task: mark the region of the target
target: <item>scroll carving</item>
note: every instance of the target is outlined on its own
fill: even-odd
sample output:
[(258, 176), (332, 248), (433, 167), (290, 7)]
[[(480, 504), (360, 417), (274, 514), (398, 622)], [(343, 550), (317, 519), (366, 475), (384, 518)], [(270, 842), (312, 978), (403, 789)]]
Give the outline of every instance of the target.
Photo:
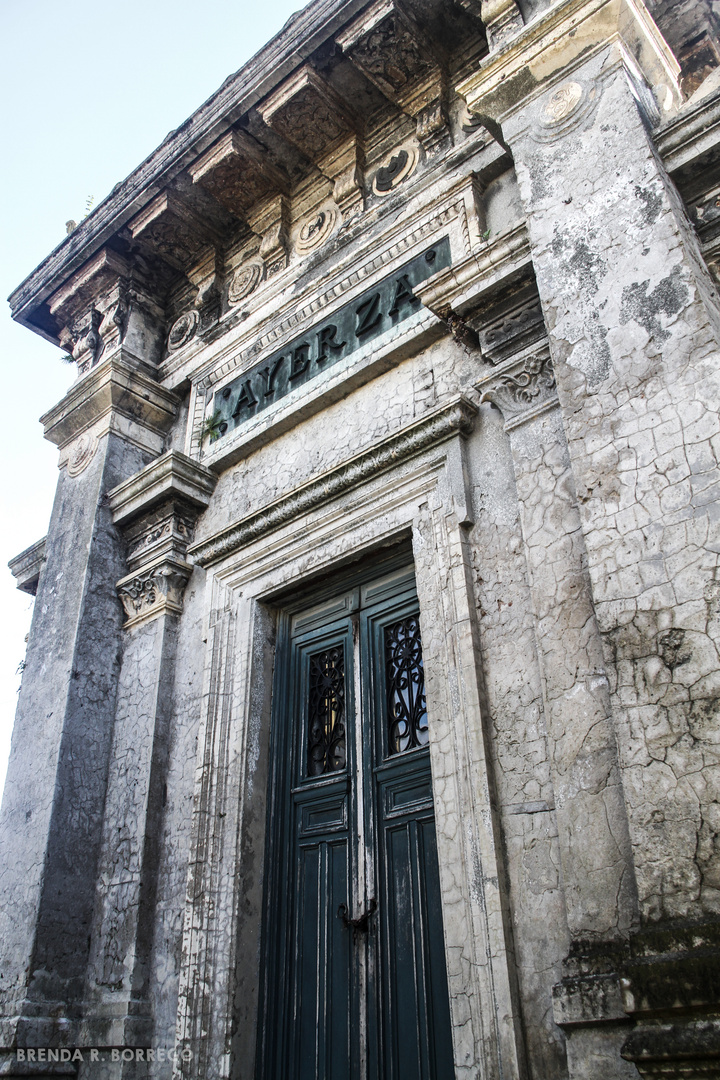
[(549, 355), (535, 354), (526, 358), (521, 368), (515, 372), (501, 375), (482, 395), (481, 402), (489, 401), (498, 406), (505, 417), (506, 423), (510, 423), (524, 413), (534, 411), (539, 407), (555, 399), (555, 379)]

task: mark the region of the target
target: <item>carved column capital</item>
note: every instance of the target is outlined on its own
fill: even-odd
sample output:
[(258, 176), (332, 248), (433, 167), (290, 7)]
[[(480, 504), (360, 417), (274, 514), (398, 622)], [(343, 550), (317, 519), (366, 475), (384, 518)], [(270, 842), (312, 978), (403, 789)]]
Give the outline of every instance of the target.
[(183, 592), (193, 568), (186, 558), (187, 549), (193, 538), (195, 522), (210, 500), (217, 478), (211, 471), (177, 451), (170, 451), (110, 492), (109, 503), (115, 524), (122, 530), (128, 546), (127, 561), (130, 573), (116, 585), (127, 616), (126, 629), (162, 615), (181, 614)]
[(161, 563), (140, 573), (123, 578), (116, 586), (127, 617), (125, 625), (126, 630), (164, 614), (180, 614), (182, 610), (182, 598), (185, 587), (192, 571), (192, 566), (185, 562), (166, 559)]
[(495, 377), (482, 393), (481, 402), (490, 402), (496, 405), (502, 412), (507, 429), (513, 428), (555, 405), (557, 401), (555, 390), (555, 378), (549, 354), (545, 346), (541, 352), (534, 352)]

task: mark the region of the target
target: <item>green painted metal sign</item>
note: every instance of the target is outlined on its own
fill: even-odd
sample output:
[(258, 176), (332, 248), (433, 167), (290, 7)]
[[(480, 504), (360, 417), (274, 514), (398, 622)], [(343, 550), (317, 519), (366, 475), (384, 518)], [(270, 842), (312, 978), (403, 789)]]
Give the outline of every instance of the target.
[(318, 377), (342, 359), (406, 319), (420, 308), (420, 302), (413, 292), (414, 287), (451, 263), (449, 239), (445, 237), (383, 280), (335, 312), (330, 319), (319, 324), (271, 356), (260, 361), (218, 392), (214, 399), (215, 429), (219, 438), (245, 423), (298, 387)]

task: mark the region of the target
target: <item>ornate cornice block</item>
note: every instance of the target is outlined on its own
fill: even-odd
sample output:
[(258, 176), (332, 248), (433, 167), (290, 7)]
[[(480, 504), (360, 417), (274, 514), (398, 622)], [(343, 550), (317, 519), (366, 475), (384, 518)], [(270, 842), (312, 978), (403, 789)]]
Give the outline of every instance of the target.
[(169, 451), (110, 492), (108, 498), (113, 520), (122, 530), (128, 545), (127, 563), (130, 574), (116, 585), (126, 612), (128, 628), (164, 614), (179, 614), (182, 610), (183, 591), (192, 569), (185, 557), (197, 518), (208, 505), (217, 481), (215, 474), (178, 451)]
[(501, 121), (532, 97), (564, 77), (578, 65), (608, 46), (617, 44), (629, 66), (637, 66), (653, 91), (661, 109), (667, 111), (680, 104), (681, 96), (677, 81), (679, 66), (644, 4), (639, 0), (559, 0), (542, 15), (528, 24), (502, 48), (488, 57), (474, 73), (457, 87), (458, 93), (465, 98), (470, 111)]
[(114, 522), (122, 527), (168, 499), (180, 500), (195, 508), (198, 514), (205, 509), (209, 502), (217, 481), (215, 474), (194, 460), (175, 450), (171, 450), (160, 456), (143, 469), (109, 492), (108, 499)]
[(388, 468), (396, 466), (433, 446), (457, 435), (468, 435), (472, 429), (477, 409), (467, 398), (460, 397), (408, 427), (351, 458), (342, 464), (218, 533), (190, 547), (188, 552), (200, 566), (206, 567), (305, 513), (373, 478)]
[(47, 537), (43, 538), (24, 550), (8, 562), (8, 566), (17, 583), (16, 587), (32, 596), (36, 595), (40, 573), (46, 557), (45, 553)]
[(265, 123), (288, 141), (296, 146), (313, 162), (317, 162), (326, 154), (349, 136), (357, 132), (359, 123), (350, 106), (308, 65), (304, 65), (287, 80), (259, 106), (259, 111)]
[(103, 419), (109, 422), (114, 413), (123, 416), (134, 424), (160, 435), (169, 429), (177, 413), (178, 399), (174, 393), (163, 388), (148, 374), (116, 357), (111, 357), (101, 362), (71, 387), (67, 395), (55, 406), (41, 417), (45, 438), (63, 448), (79, 435)]

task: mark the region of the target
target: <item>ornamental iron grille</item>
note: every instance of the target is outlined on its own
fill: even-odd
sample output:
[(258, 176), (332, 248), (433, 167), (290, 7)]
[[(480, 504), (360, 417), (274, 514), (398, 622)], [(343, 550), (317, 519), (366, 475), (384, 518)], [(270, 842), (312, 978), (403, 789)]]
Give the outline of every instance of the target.
[(385, 651), (389, 748), (390, 755), (428, 745), (428, 728), (420, 631), (418, 615), (413, 615), (385, 628)]
[(310, 656), (309, 662), (308, 755), (308, 775), (314, 777), (343, 770), (346, 764), (346, 745), (344, 711), (344, 693), (345, 663), (344, 648), (342, 644)]

